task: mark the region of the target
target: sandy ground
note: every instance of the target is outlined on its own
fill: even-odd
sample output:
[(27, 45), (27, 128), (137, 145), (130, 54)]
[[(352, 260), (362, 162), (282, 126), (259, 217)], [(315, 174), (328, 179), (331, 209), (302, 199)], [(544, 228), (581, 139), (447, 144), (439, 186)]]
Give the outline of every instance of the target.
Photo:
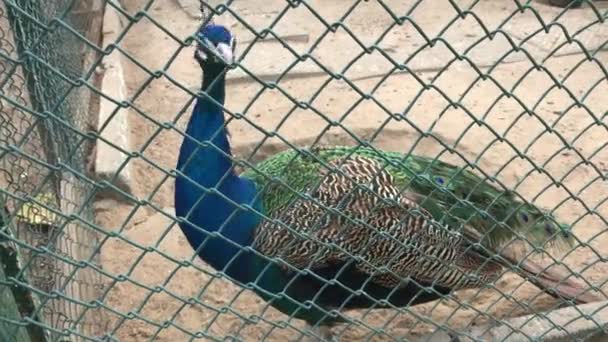
[[(438, 72), (454, 56), (441, 41), (412, 58), (408, 65), (417, 72), (393, 74), (385, 80), (373, 76), (387, 73), (391, 65), (377, 52), (363, 57), (344, 73), (354, 83), (314, 75), (322, 70), (309, 60), (290, 71), (295, 77), (279, 80), (282, 91), (264, 88), (258, 83), (245, 80), (242, 69), (230, 77), (226, 108), (243, 116), (228, 123), (237, 156), (257, 160), (287, 147), (285, 142), (297, 145), (311, 144), (319, 135), (324, 144), (353, 144), (349, 131), (380, 148), (434, 156), (456, 163), (474, 162), (539, 205), (557, 209), (556, 213), (563, 222), (574, 223), (576, 235), (584, 244), (562, 260), (592, 283), (602, 287), (608, 268), (597, 256), (606, 254), (606, 228), (608, 183), (599, 177), (608, 171), (608, 138), (606, 120), (608, 80), (596, 61), (586, 61), (573, 44), (565, 46), (557, 52), (566, 55), (545, 60), (542, 70), (536, 70), (523, 52), (513, 53), (483, 81), (467, 61), (457, 61)], [(107, 276), (105, 302), (108, 306), (109, 332), (123, 341), (182, 341), (193, 337), (219, 339), (231, 337), (249, 341), (267, 339), (281, 341), (298, 337), (303, 324), (267, 307), (258, 297), (231, 284), (195, 257), (179, 229), (171, 222), (173, 180), (167, 174), (174, 167), (181, 138), (171, 125), (183, 130), (191, 109), (187, 89), (196, 89), (200, 82), (200, 69), (193, 63), (191, 47), (183, 47), (157, 25), (167, 28), (178, 40), (189, 36), (199, 24), (178, 7), (175, 1), (154, 1), (145, 16), (133, 22), (120, 46), (140, 64), (126, 64), (129, 95), (134, 105), (130, 115), (133, 150), (142, 153), (134, 162), (137, 196), (150, 204), (134, 206), (103, 199), (97, 205), (98, 222), (108, 230), (118, 232), (117, 236), (104, 240), (102, 258)], [(346, 340), (385, 340), (429, 333), (442, 324), (458, 329), (490, 319), (552, 309), (556, 302), (510, 272), (486, 289), (461, 291), (448, 299), (396, 312), (392, 310), (352, 312), (352, 317), (362, 323), (358, 327), (342, 326), (335, 330)], [(238, 32), (239, 52), (247, 51), (242, 65), (271, 81), (295, 59), (276, 42), (257, 43), (247, 50), (253, 36), (229, 13), (216, 19)], [(343, 23), (367, 45), (394, 21), (376, 2), (362, 3)], [(303, 5), (284, 16), (274, 29), (278, 36), (308, 34), (308, 40), (290, 42), (298, 52), (308, 51), (325, 28)], [(343, 29), (322, 39), (312, 55), (332, 70), (340, 71), (362, 51)], [(411, 23), (393, 28), (379, 45), (395, 60), (404, 60), (425, 42)], [(285, 1), (266, 1), (264, 7), (257, 1), (237, 1), (230, 7), (258, 30), (266, 28), (286, 8)], [(451, 5), (434, 8), (425, 0), (411, 16), (428, 37), (435, 37), (456, 15)], [(472, 15), (445, 30), (443, 36), (459, 54), (485, 34)], [(472, 48), (466, 55), (483, 70), (512, 48), (503, 34)], [(512, 2), (487, 0), (474, 9), (486, 27), (493, 29), (515, 11)], [(524, 43), (526, 50), (539, 61), (565, 37), (555, 28)], [(502, 28), (516, 41), (539, 28), (538, 20), (528, 12), (515, 17)], [(340, 18), (354, 2), (338, 0), (309, 1), (329, 22)], [(572, 31), (593, 20), (589, 10), (562, 16), (565, 27)], [(133, 15), (145, 9), (148, 0), (124, 0), (125, 11)], [(412, 5), (410, 1), (386, 1), (400, 15)], [(595, 26), (582, 38), (604, 37), (603, 27)], [(549, 18), (558, 11), (539, 3), (542, 17)], [(314, 110), (297, 108), (290, 98), (310, 102)], [(373, 99), (362, 100), (360, 93), (374, 90)], [(505, 98), (497, 84), (517, 95)], [(281, 135), (286, 141), (262, 133), (260, 129)], [(607, 56), (601, 51), (594, 58), (605, 63)], [(557, 88), (549, 73), (567, 87)], [(421, 137), (413, 125), (432, 134)], [(525, 154), (529, 159), (519, 158), (514, 148)], [(156, 78), (152, 73), (162, 69), (165, 74)], [(444, 145), (457, 151), (454, 155), (446, 152)], [(552, 186), (553, 180), (563, 183), (563, 187)], [(547, 172), (538, 173), (531, 162)], [(523, 113), (524, 106), (531, 109), (532, 115)], [(577, 107), (571, 95), (583, 102)], [(425, 90), (420, 82), (434, 85)], [(393, 116), (389, 113), (408, 113), (404, 116)], [(246, 318), (259, 323), (247, 324)]]

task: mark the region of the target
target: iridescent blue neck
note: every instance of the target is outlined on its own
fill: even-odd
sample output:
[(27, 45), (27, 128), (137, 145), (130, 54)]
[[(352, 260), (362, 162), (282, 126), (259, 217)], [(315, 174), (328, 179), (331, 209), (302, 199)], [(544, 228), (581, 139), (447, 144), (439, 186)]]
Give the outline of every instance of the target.
[[(260, 219), (253, 213), (236, 209), (245, 204), (257, 207), (253, 201), (256, 191), (254, 184), (248, 180), (239, 178), (234, 172), (231, 157), (231, 151), (227, 136), (222, 108), (225, 98), (225, 74), (222, 67), (211, 66), (204, 69), (203, 88), (210, 98), (203, 95), (198, 98), (187, 128), (178, 159), (177, 169), (185, 175), (176, 177), (175, 200), (176, 216), (186, 219), (189, 223), (181, 223), (180, 226), (189, 242), (202, 259), (217, 269), (223, 270), (230, 275), (242, 281), (247, 281), (246, 265), (239, 267), (234, 265), (233, 259), (240, 249), (225, 238), (241, 246), (251, 245), (254, 229)], [(211, 237), (209, 233), (220, 232), (223, 237)]]

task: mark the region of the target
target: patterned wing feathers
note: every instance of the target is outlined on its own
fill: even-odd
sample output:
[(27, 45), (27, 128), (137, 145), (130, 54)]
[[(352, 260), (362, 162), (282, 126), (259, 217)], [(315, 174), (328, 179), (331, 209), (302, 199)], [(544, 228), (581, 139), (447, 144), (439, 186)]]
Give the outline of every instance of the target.
[(382, 168), (380, 164), (371, 158), (356, 156), (346, 159), (335, 159), (329, 163), (330, 168), (322, 171), (320, 181), (307, 189), (311, 199), (295, 199), (279, 210), (273, 220), (262, 223), (258, 228), (254, 245), (261, 253), (271, 257), (277, 257), (296, 268), (318, 268), (353, 259), (358, 270), (370, 275), (374, 282), (389, 286), (397, 286), (401, 279), (411, 278), (450, 287), (463, 287), (476, 286), (495, 277), (497, 265), (487, 263), (479, 269), (477, 277), (468, 277), (469, 273), (483, 263), (474, 252), (465, 249), (465, 241), (459, 232), (450, 230), (433, 221), (431, 215), (420, 206), (416, 195), (400, 192), (391, 174)]

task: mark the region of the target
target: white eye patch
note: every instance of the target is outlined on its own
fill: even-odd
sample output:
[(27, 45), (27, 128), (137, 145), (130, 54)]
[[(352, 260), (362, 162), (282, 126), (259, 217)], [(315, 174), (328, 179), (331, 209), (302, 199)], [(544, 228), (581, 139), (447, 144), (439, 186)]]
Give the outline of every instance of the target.
[(208, 55), (203, 50), (199, 49), (198, 48), (195, 52), (197, 58), (201, 59), (199, 60), (206, 61), (208, 59)]
[[(234, 61), (234, 37), (231, 37), (231, 41), (229, 44), (225, 43), (218, 43), (216, 47), (209, 39), (203, 37), (201, 45), (205, 46), (203, 47), (199, 46), (195, 53), (196, 58), (202, 61), (206, 61), (210, 58), (220, 61), (226, 64), (232, 64)], [(207, 48), (210, 51), (206, 51)]]
[(226, 64), (232, 64), (234, 58), (231, 46), (225, 43), (219, 43), (217, 46), (216, 51), (220, 58), (221, 57)]

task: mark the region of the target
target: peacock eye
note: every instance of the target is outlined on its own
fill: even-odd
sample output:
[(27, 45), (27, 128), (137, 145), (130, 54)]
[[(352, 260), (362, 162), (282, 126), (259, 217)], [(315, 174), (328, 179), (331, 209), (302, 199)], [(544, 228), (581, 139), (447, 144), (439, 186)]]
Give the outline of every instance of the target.
[(436, 177), (435, 179), (436, 183), (441, 184), (439, 185), (444, 185), (445, 181), (442, 177)]
[(520, 218), (524, 223), (528, 223), (529, 221), (529, 215), (528, 217), (527, 213), (523, 212), (521, 213), (520, 214)]

